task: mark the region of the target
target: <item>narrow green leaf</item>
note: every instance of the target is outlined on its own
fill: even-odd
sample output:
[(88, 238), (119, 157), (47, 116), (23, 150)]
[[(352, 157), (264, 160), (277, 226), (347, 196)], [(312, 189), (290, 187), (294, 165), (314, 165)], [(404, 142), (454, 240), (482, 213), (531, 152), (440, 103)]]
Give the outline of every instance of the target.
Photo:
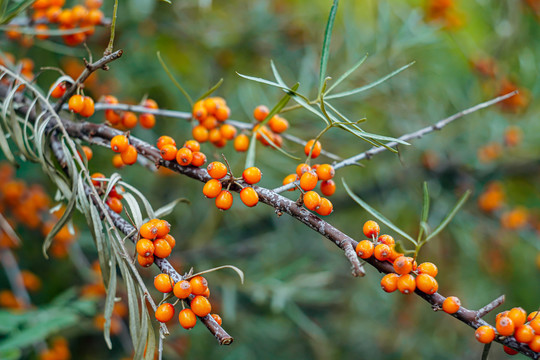
[[(147, 341), (148, 327), (149, 326), (148, 317), (144, 314), (145, 310), (143, 308), (141, 316), (141, 321), (139, 329), (139, 333), (137, 335), (140, 340), (135, 349), (134, 359), (142, 359), (144, 354), (144, 350), (146, 346)], [(145, 300), (145, 296), (139, 288), (140, 295), (139, 296), (139, 300), (143, 307), (146, 302)]]
[[(119, 185), (120, 184), (140, 198), (145, 208), (146, 213), (149, 218), (152, 219), (156, 217), (154, 213), (154, 211), (150, 203), (146, 197), (135, 187), (123, 181), (119, 181)], [(138, 227), (143, 224), (138, 224)]]
[(487, 343), (486, 345), (485, 343), (483, 350), (481, 360), (487, 360), (489, 355), (489, 352), (491, 347), (491, 343)]
[(148, 318), (148, 331), (146, 339), (146, 351), (144, 359), (147, 360), (152, 360), (155, 358), (156, 346), (156, 337), (154, 329), (152, 325), (151, 319), (148, 312), (145, 312), (144, 316)]
[(401, 72), (414, 64), (414, 61), (402, 67), (383, 77), (369, 84), (362, 87), (347, 91), (327, 96), (326, 98), (329, 99), (340, 98), (348, 96), (362, 92), (370, 89), (380, 84)]
[(429, 195), (427, 182), (423, 182), (423, 204), (421, 221), (423, 222), (427, 222), (429, 213), (430, 201)]
[(364, 63), (367, 58), (367, 55), (366, 55), (361, 59), (354, 65), (342, 75), (338, 79), (332, 86), (325, 91), (325, 94), (328, 94), (335, 88), (343, 81), (348, 77), (359, 67)]
[(278, 71), (272, 59), (271, 61), (271, 65), (272, 71), (276, 80), (281, 86), (285, 86), (286, 88), (286, 85)]
[(246, 169), (255, 165), (256, 151), (256, 132), (253, 132), (251, 136), (249, 147), (246, 156), (245, 166), (244, 168)]
[[(0, 24), (6, 24), (8, 23), (15, 17), (31, 5), (35, 0), (24, 0), (15, 4), (6, 11), (0, 22)], [(10, 1), (6, 0), (5, 0), (7, 4)]]
[(166, 73), (173, 83), (182, 93), (186, 98), (190, 104), (191, 107), (193, 107), (193, 101), (189, 94), (187, 92), (180, 84), (175, 78), (163, 60), (161, 56), (159, 51), (158, 50), (157, 55), (158, 59)]
[(224, 81), (222, 77), (216, 84), (203, 94), (194, 102), (197, 102), (203, 99), (204, 99), (216, 91), (222, 84)]
[(212, 272), (225, 268), (229, 268), (233, 270), (237, 273), (240, 278), (242, 285), (244, 282), (244, 272), (235, 266), (231, 265), (223, 265), (221, 266), (202, 271), (195, 274), (193, 274), (188, 278), (185, 279), (189, 279), (196, 276)]
[(112, 349), (112, 344), (110, 336), (111, 319), (115, 301), (116, 290), (117, 286), (116, 261), (116, 256), (111, 256), (110, 260), (111, 264), (110, 269), (111, 269), (107, 288), (105, 302), (104, 317), (105, 319), (104, 330), (103, 330), (106, 343), (109, 349)]
[(90, 206), (91, 219), (87, 220), (90, 221), (90, 229), (93, 229), (92, 233), (94, 237), (95, 242), (98, 255), (98, 260), (99, 262), (103, 280), (106, 287), (109, 286), (107, 282), (110, 277), (109, 275), (111, 270), (110, 267), (110, 260), (111, 254), (109, 248), (107, 239), (103, 232), (103, 225), (97, 209), (95, 206)]
[(237, 75), (248, 80), (254, 81), (260, 83), (268, 85), (282, 89), (286, 90), (290, 90), (287, 86), (276, 83), (259, 77), (256, 77), (245, 75), (242, 74), (237, 72)]
[(356, 202), (368, 212), (381, 222), (396, 232), (416, 245), (418, 243), (414, 239), (405, 232), (395, 225), (389, 220), (362, 200), (356, 195), (352, 191), (348, 186), (342, 177), (342, 182), (346, 191), (352, 199)]
[(122, 178), (120, 174), (115, 172), (111, 175), (107, 184), (107, 187), (105, 192), (103, 196), (103, 199), (107, 199), (108, 196), (110, 192)]
[(173, 211), (177, 204), (182, 203), (186, 203), (187, 205), (191, 205), (191, 203), (188, 199), (184, 198), (178, 198), (156, 210), (154, 214), (156, 218), (161, 218), (165, 216), (170, 214)]
[(443, 220), (426, 239), (425, 241), (427, 242), (433, 238), (444, 229), (457, 213), (460, 209), (465, 203), (470, 195), (471, 191), (467, 190), (463, 196), (462, 196), (458, 202), (450, 212)]
[(331, 36), (336, 15), (339, 2), (339, 0), (334, 0), (330, 12), (328, 20), (326, 26), (323, 44), (321, 56), (319, 76), (319, 93), (323, 92), (322, 91), (324, 80), (326, 77), (326, 73), (329, 55), (329, 49), (331, 40)]
[(331, 123), (330, 122), (321, 112), (317, 110), (309, 104), (309, 102), (304, 99), (297, 96), (293, 96), (293, 98), (296, 102), (307, 110), (313, 113), (323, 120), (327, 126)]
[(301, 160), (301, 158), (294, 156), (275, 144), (271, 139), (262, 132), (261, 131), (261, 136), (275, 149), (284, 155), (294, 160), (299, 161)]
[(143, 218), (141, 210), (139, 205), (137, 201), (133, 195), (129, 193), (127, 193), (122, 196), (124, 196), (123, 200), (126, 202), (127, 206), (126, 212), (129, 208), (129, 211), (131, 215), (131, 217), (135, 223), (134, 225), (138, 230), (143, 223)]
[[(119, 267), (126, 286), (127, 297), (128, 301), (129, 319), (129, 330), (132, 340), (134, 348), (136, 348), (140, 340), (136, 337), (139, 332), (140, 318), (137, 291), (137, 285), (134, 281), (132, 276), (125, 262), (119, 262)], [(127, 262), (131, 260), (126, 259)]]

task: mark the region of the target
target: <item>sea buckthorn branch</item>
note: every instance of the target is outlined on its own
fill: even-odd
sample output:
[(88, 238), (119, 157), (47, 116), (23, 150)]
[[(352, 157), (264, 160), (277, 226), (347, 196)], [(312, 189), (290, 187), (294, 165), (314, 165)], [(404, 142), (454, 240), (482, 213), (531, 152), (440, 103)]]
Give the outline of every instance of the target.
[(483, 317), (496, 308), (501, 305), (505, 302), (505, 295), (501, 295), (501, 296), (497, 298), (488, 304), (477, 311), (475, 317), (477, 320)]

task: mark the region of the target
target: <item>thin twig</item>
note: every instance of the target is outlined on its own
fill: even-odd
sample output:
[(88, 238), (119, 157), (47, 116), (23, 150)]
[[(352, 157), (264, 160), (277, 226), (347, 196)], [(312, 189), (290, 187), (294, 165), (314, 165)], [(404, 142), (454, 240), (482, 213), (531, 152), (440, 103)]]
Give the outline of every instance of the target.
[(505, 302), (505, 295), (501, 295), (501, 296), (497, 298), (477, 311), (476, 313), (476, 317), (475, 317), (477, 320), (483, 317), (490, 312)]

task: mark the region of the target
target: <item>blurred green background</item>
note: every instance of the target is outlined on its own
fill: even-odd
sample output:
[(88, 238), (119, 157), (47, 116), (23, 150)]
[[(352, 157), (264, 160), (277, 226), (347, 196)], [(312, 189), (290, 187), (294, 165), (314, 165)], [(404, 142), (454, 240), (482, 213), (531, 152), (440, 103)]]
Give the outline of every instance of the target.
[[(431, 124), (454, 113), (500, 94), (510, 82), (521, 91), (522, 103), (494, 106), (468, 116), (401, 149), (400, 155), (384, 153), (364, 162), (365, 167), (351, 167), (338, 171), (333, 213), (326, 220), (358, 240), (362, 240), (361, 224), (372, 217), (349, 198), (341, 184), (342, 176), (360, 197), (415, 237), (422, 204), (422, 182), (428, 182), (432, 203), (430, 226), (435, 227), (467, 188), (474, 194), (445, 231), (423, 249), (418, 260), (437, 263), (439, 290), (443, 295), (457, 295), (465, 307), (477, 309), (504, 293), (507, 299), (500, 311), (519, 305), (529, 312), (538, 309), (540, 296), (540, 243), (538, 239), (540, 112), (540, 23), (532, 0), (507, 2), (491, 0), (456, 1), (441, 15), (433, 10), (440, 1), (365, 1), (341, 1), (334, 28), (328, 74), (336, 79), (367, 53), (367, 60), (337, 91), (363, 86), (415, 60), (415, 65), (374, 89), (332, 103), (352, 119), (368, 118), (363, 130), (396, 137)], [(222, 315), (224, 328), (236, 339), (231, 346), (220, 347), (202, 324), (188, 332), (175, 325), (165, 344), (164, 359), (290, 359), (294, 358), (319, 359), (479, 359), (483, 350), (469, 327), (444, 314), (434, 312), (420, 297), (385, 293), (379, 288), (380, 274), (368, 267), (366, 278), (353, 278), (342, 251), (289, 216), (277, 217), (273, 210), (262, 204), (253, 209), (241, 205), (237, 196), (231, 210), (221, 213), (202, 194), (202, 184), (180, 176), (157, 176), (138, 166), (120, 169), (123, 178), (143, 191), (156, 208), (177, 197), (189, 198), (191, 205), (180, 204), (168, 218), (178, 243), (171, 257), (179, 271), (200, 270), (230, 263), (244, 270), (247, 280), (242, 286), (232, 271), (224, 270), (208, 275), (213, 306)], [(216, 94), (225, 97), (235, 120), (251, 122), (253, 108), (261, 103), (272, 107), (282, 95), (279, 90), (240, 78), (235, 72), (272, 79), (271, 58), (289, 85), (300, 82), (300, 92), (314, 98), (318, 82), (319, 58), (330, 1), (260, 0), (248, 1), (172, 0), (172, 4), (150, 0), (120, 2), (115, 47), (124, 49), (124, 56), (98, 75), (96, 83), (87, 90), (95, 99), (111, 93), (124, 102), (138, 102), (146, 93), (163, 108), (190, 111), (189, 105), (162, 69), (155, 54), (159, 51), (177, 78), (195, 99), (221, 78), (226, 80)], [(73, 265), (75, 258), (45, 260), (41, 253), (42, 235), (17, 227), (26, 244), (16, 251), (21, 267), (40, 275), (44, 287), (31, 298), (36, 307), (44, 307), (62, 292), (85, 284)], [(115, 336), (113, 350), (107, 350), (101, 334), (93, 325), (93, 315), (103, 310), (98, 306), (86, 306), (78, 324), (55, 332), (67, 338), (73, 359), (117, 359), (131, 354), (129, 343)], [(26, 49), (1, 37), (0, 48), (19, 57), (31, 57), (38, 66), (63, 66), (87, 55), (83, 47), (68, 48), (55, 40), (39, 41)], [(258, 144), (256, 163), (265, 174), (260, 185), (271, 188), (279, 186), (284, 176), (294, 171), (296, 162)], [(135, 129), (133, 134), (152, 143), (164, 133), (181, 142), (192, 137), (189, 122), (160, 117), (153, 130)], [(369, 149), (369, 145), (342, 131), (332, 129), (322, 138), (323, 148), (346, 158)], [(324, 128), (322, 121), (309, 112), (299, 110), (284, 114), (292, 126), (288, 133), (308, 139)], [(491, 181), (499, 181), (506, 196), (501, 208), (487, 214), (478, 207), (478, 199)], [(89, 170), (113, 174), (109, 149), (95, 147)], [(39, 166), (23, 163), (16, 176), (45, 186), (52, 197), (55, 190), (42, 178)], [(94, 244), (82, 218), (77, 215), (80, 247), (90, 261), (96, 259)], [(528, 209), (525, 224), (514, 229), (501, 225), (501, 217), (519, 205)], [(88, 43), (96, 59), (106, 46), (109, 32), (99, 28)], [(229, 143), (223, 151), (238, 174), (243, 168), (245, 154), (237, 154)], [(522, 140), (510, 147), (505, 139), (509, 125), (521, 129)], [(46, 71), (37, 81), (46, 90), (58, 75)], [(219, 159), (220, 151), (205, 143), (202, 148), (210, 160)], [(303, 156), (301, 146), (285, 141), (284, 147), (293, 154)], [(495, 344), (490, 359), (505, 358), (501, 345)], [(150, 286), (157, 269), (140, 270)], [(110, 18), (113, 3), (107, 0), (102, 9)], [(24, 359), (36, 357), (31, 347), (22, 352)], [(9, 288), (5, 274), (0, 274), (0, 288)], [(101, 112), (90, 121), (103, 121)], [(382, 232), (398, 237), (382, 225)], [(492, 323), (495, 313), (485, 317)]]

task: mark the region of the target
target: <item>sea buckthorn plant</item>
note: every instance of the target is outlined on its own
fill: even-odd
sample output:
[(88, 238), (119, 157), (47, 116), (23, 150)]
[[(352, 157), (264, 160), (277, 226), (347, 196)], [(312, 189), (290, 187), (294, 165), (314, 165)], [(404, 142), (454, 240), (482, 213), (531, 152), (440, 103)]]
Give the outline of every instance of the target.
[(0, 3), (0, 260), (0, 359), (161, 359), (222, 357), (241, 358), (429, 358), (500, 357), (515, 354), (540, 359), (540, 225), (537, 180), (539, 68), (540, 1), (459, 3), (452, 0), (345, 2), (298, 2), (257, 0), (247, 3), (200, 1), (112, 1), (6, 0)]

